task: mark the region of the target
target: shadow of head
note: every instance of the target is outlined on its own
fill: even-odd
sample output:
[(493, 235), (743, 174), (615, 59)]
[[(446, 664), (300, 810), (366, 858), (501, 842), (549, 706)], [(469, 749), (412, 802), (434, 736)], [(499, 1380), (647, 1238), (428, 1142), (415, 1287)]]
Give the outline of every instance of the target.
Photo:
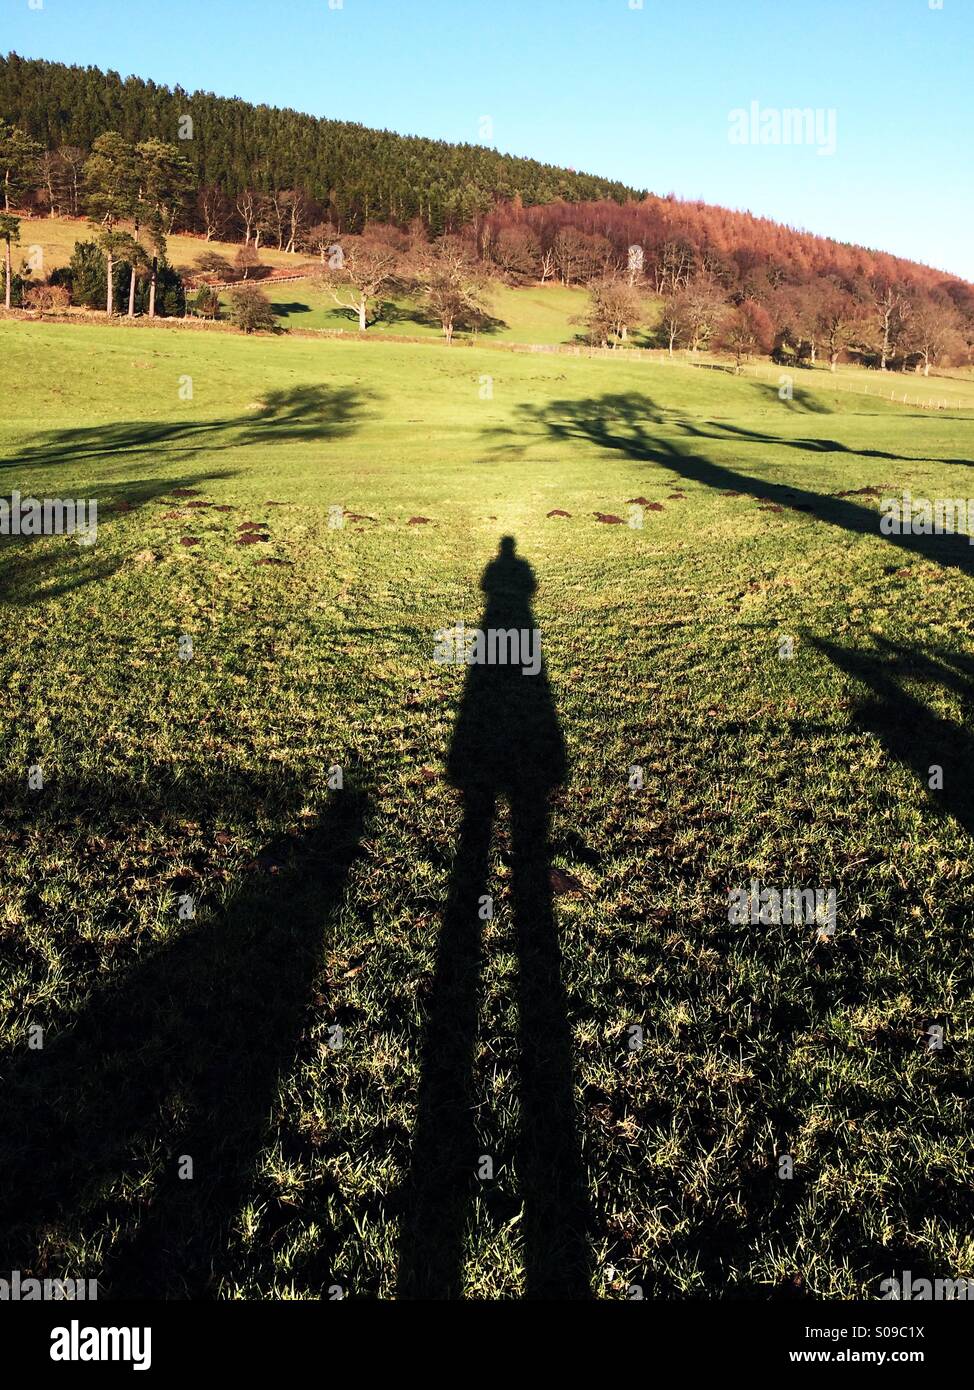
[(565, 748), (542, 655), (542, 637), (530, 603), (538, 585), (531, 564), (518, 554), (514, 537), (503, 536), (496, 556), (486, 565), (480, 584), (486, 603), (467, 658), (469, 668), (448, 759), (448, 775), (453, 785), (492, 794), (503, 793), (513, 799), (529, 795), (543, 797), (550, 789), (564, 781), (566, 774)]

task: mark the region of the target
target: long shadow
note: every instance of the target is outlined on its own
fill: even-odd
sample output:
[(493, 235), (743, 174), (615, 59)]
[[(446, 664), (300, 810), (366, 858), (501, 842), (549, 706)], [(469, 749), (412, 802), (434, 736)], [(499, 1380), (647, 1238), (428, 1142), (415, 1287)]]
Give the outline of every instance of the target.
[(47, 431), (37, 436), (14, 455), (0, 461), (0, 467), (57, 465), (83, 459), (116, 458), (165, 448), (168, 454), (191, 454), (203, 449), (248, 447), (295, 441), (319, 442), (344, 437), (356, 427), (374, 393), (351, 387), (336, 388), (323, 385), (308, 385), (265, 392), (253, 410), (242, 414), (201, 420), (130, 421)]
[(779, 386), (771, 382), (754, 382), (753, 384), (765, 399), (767, 404), (775, 406), (782, 405), (791, 413), (814, 414), (834, 414), (833, 408), (813, 392), (792, 384), (790, 396), (783, 400), (779, 393)]
[[(974, 571), (974, 549), (963, 535), (881, 535), (878, 512), (841, 497), (819, 493), (787, 483), (774, 483), (717, 463), (691, 450), (667, 434), (680, 431), (691, 438), (726, 442), (736, 441), (831, 451), (834, 447), (855, 456), (861, 453), (829, 440), (812, 441), (783, 439), (730, 426), (704, 425), (665, 415), (648, 396), (631, 391), (581, 399), (556, 400), (541, 406), (520, 406), (519, 448), (523, 448), (523, 430), (525, 426), (541, 427), (556, 441), (584, 441), (606, 450), (615, 451), (636, 462), (665, 467), (691, 481), (712, 488), (746, 493), (775, 502), (785, 508), (814, 514), (815, 518), (853, 534), (876, 537), (897, 548), (970, 573)], [(926, 461), (866, 450), (867, 455), (914, 463)], [(497, 432), (501, 438), (514, 432), (504, 427)], [(931, 460), (950, 464), (961, 460)]]
[[(272, 1117), (279, 1090), (299, 1056), (330, 915), (342, 900), (369, 805), (368, 791), (347, 786), (330, 794), (310, 828), (274, 843), (267, 856), (272, 872), (257, 865), (221, 909), (184, 923), (91, 989), (79, 1010), (47, 1028), (42, 1050), (30, 1051), (25, 1041), (1, 1055), (0, 1144), (6, 1156), (0, 1194), (0, 1248), (12, 1267), (43, 1273), (51, 1231), (82, 1232), (90, 1249), (104, 1244), (101, 1268), (84, 1270), (85, 1277), (98, 1277), (100, 1298), (215, 1297), (234, 1219), (253, 1188), (256, 1158), (273, 1133)], [(159, 766), (128, 788), (84, 782), (63, 787), (46, 812), (56, 827), (77, 819), (108, 834), (119, 820), (128, 827), (176, 814), (225, 825), (235, 816), (252, 820), (269, 806), (295, 813), (313, 792), (239, 778), (192, 784)], [(326, 1287), (335, 1235), (325, 1230), (312, 1275)], [(296, 1214), (283, 1208), (264, 1213), (271, 1226), (284, 1227)], [(192, 1178), (179, 1169), (184, 1155), (192, 1158)], [(27, 795), (9, 791), (8, 805)]]
[[(126, 562), (125, 554), (105, 552), (104, 546), (82, 547), (73, 538), (13, 537), (0, 537), (0, 597), (4, 602), (23, 606), (53, 599), (84, 585), (111, 577)], [(98, 534), (100, 538), (122, 516), (158, 499), (167, 497), (177, 488), (194, 487), (232, 475), (225, 470), (211, 473), (189, 473), (173, 478), (136, 478), (110, 484), (72, 484), (59, 480), (58, 488), (60, 496), (88, 500), (93, 494), (98, 504)]]
[[(381, 307), (381, 321), (392, 326), (409, 325), (441, 329), (440, 321), (436, 314), (420, 304), (397, 304), (391, 301), (384, 301)], [(496, 333), (509, 327), (503, 319), (493, 316), (484, 309), (470, 314), (461, 322), (456, 325), (457, 334), (473, 332), (488, 334)], [(356, 316), (353, 310), (349, 316), (354, 320)]]
[[(417, 1117), (399, 1257), (398, 1285), (400, 1297), (446, 1299), (461, 1296), (466, 1214), (477, 1186), (477, 1165), (483, 1150), (474, 1121), (473, 1067), (481, 987), (482, 950), (479, 906), (487, 888), (489, 848), (498, 799), (507, 798), (512, 826), (512, 896), (519, 965), (520, 1124), (517, 1171), (522, 1198), (526, 1296), (530, 1298), (583, 1298), (589, 1296), (587, 1199), (573, 1091), (572, 1039), (549, 876), (549, 797), (566, 776), (565, 749), (544, 667), (532, 675), (525, 670), (522, 662), (471, 665), (448, 757), (449, 780), (463, 792), (464, 816), (439, 941), (432, 994), (425, 1032)], [(536, 586), (531, 565), (516, 555), (514, 539), (505, 536), (481, 580), (486, 599), (480, 630), (535, 630), (530, 600)]]
[[(878, 651), (864, 651), (841, 646), (809, 634), (809, 642), (831, 660), (836, 667), (865, 685), (871, 694), (859, 703), (852, 717), (855, 723), (878, 738), (895, 759), (913, 771), (925, 790), (930, 804), (938, 813), (952, 815), (970, 836), (974, 834), (974, 740), (968, 730), (936, 713), (901, 684), (903, 678), (919, 679), (955, 692), (970, 708), (974, 707), (974, 674), (962, 657), (937, 653), (936, 658), (875, 635)], [(930, 770), (934, 765), (943, 769), (943, 788), (930, 790)]]
[[(182, 464), (199, 452), (293, 442), (325, 442), (348, 436), (358, 425), (374, 393), (357, 389), (311, 385), (265, 392), (253, 411), (219, 419), (127, 422), (44, 432), (25, 444), (16, 455), (0, 460), (0, 469), (58, 467), (56, 490), (58, 497), (97, 499), (99, 535), (120, 516), (176, 489), (232, 476), (232, 470), (210, 470), (161, 478), (128, 478), (124, 472), (111, 483), (80, 477), (70, 482), (64, 475), (65, 465), (111, 463), (130, 469), (143, 454), (157, 465), (159, 450)], [(8, 602), (25, 604), (57, 597), (80, 586), (112, 576), (126, 560), (124, 555), (106, 554), (103, 547), (80, 548), (67, 539), (36, 545), (43, 537), (0, 537), (0, 594)], [(38, 485), (18, 476), (16, 486), (23, 496), (54, 491), (53, 485)]]

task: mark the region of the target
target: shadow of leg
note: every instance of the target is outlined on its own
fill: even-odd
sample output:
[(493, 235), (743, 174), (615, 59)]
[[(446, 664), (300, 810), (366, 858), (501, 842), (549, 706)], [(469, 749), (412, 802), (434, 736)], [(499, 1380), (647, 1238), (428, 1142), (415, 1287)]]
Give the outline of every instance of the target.
[[(320, 964), (329, 915), (341, 903), (363, 831), (369, 798), (348, 787), (328, 800), (318, 823), (294, 846), (290, 862), (272, 884), (242, 886), (222, 911), (94, 993), (74, 1025), (55, 1035), (45, 1050), (5, 1059), (0, 1124), (16, 1161), (0, 1189), (0, 1236), (24, 1269), (33, 1267), (47, 1227), (110, 1232), (98, 1276), (110, 1298), (215, 1297), (230, 1228), (250, 1187), (259, 1153), (273, 1133), (280, 1081), (293, 1067), (314, 975)], [(182, 1180), (176, 1165), (184, 1154), (193, 1158), (193, 1180)], [(146, 1181), (159, 1154), (165, 1155), (159, 1180)]]
[(526, 1291), (527, 1298), (588, 1298), (592, 1292), (588, 1264), (588, 1200), (575, 1111), (572, 1059), (572, 1039), (549, 879), (548, 816), (544, 791), (521, 790), (512, 796), (513, 892), (519, 959), (521, 1133), (518, 1166), (524, 1204)]
[(464, 1229), (475, 1178), (479, 1150), (473, 1115), (472, 1074), (480, 998), (481, 950), (479, 899), (485, 889), (495, 800), (491, 791), (473, 789), (466, 792), (464, 819), (438, 946), (434, 981), (423, 1049), (420, 1089), (410, 1177), (401, 1234), (398, 1282), (399, 1298), (458, 1299), (462, 1286)]

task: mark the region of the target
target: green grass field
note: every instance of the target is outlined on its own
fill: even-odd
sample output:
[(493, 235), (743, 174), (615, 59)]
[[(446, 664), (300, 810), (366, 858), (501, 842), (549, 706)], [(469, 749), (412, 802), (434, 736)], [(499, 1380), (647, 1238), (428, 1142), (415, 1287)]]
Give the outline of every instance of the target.
[[(874, 1297), (889, 1274), (974, 1276), (971, 1206), (973, 550), (964, 538), (880, 535), (879, 495), (974, 496), (974, 406), (940, 414), (854, 395), (820, 373), (782, 402), (774, 382), (673, 366), (430, 346), (0, 322), (0, 495), (99, 499), (96, 545), (61, 537), (0, 540), (7, 635), (0, 657), (3, 738), (0, 1221), (8, 1266), (47, 1277), (98, 1277), (102, 1296), (346, 1297), (573, 1295), (671, 1297)], [(503, 680), (432, 660), (437, 629), (481, 622), (485, 611), (542, 632), (543, 674)], [(728, 890), (750, 882), (836, 889), (837, 929), (728, 922)], [(532, 572), (502, 559), (478, 585), (506, 535)], [(532, 307), (537, 342), (550, 328), (547, 294)]]
[[(584, 288), (548, 285), (531, 288), (514, 288), (495, 282), (489, 291), (487, 322), (475, 335), (486, 343), (553, 344), (581, 341), (585, 327), (573, 321), (584, 316), (589, 298)], [(358, 332), (356, 316), (338, 307), (329, 293), (311, 278), (277, 285), (269, 283), (263, 286), (283, 327)], [(415, 301), (402, 297), (385, 302), (381, 316), (368, 330), (372, 336), (390, 335), (441, 338), (443, 330)], [(466, 329), (457, 333), (459, 339), (471, 339), (472, 333)]]

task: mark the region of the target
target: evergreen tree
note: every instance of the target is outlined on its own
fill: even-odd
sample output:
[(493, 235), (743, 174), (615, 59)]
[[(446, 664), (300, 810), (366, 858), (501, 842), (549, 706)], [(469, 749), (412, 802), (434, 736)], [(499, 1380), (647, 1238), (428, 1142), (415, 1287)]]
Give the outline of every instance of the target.
[[(114, 306), (113, 264), (121, 251), (129, 251), (131, 261), (135, 254), (131, 249), (132, 238), (115, 230), (119, 221), (126, 218), (137, 218), (138, 206), (137, 170), (132, 146), (116, 131), (109, 131), (97, 137), (84, 168), (88, 208), (106, 263), (106, 311), (111, 316)], [(130, 314), (132, 310), (134, 286), (130, 292)]]

